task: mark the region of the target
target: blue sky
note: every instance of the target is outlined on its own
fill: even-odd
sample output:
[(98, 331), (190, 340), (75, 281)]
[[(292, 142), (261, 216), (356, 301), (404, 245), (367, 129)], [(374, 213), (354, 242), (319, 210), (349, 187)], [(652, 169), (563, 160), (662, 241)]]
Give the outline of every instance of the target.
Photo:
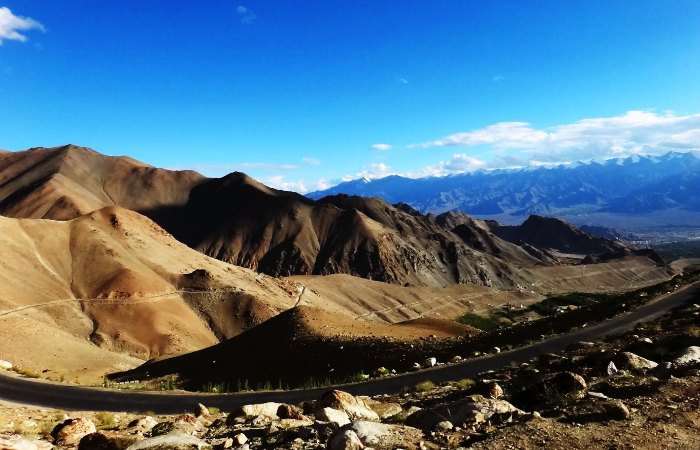
[(273, 186), (304, 191), (337, 183), (342, 179), (398, 173), (411, 176), (440, 175), (483, 168), (555, 163), (569, 160), (700, 149), (700, 4), (697, 0), (563, 1), (224, 1), (0, 0), (0, 148), (11, 150), (75, 143), (112, 155), (126, 154), (161, 168), (193, 168), (213, 177), (240, 169)]

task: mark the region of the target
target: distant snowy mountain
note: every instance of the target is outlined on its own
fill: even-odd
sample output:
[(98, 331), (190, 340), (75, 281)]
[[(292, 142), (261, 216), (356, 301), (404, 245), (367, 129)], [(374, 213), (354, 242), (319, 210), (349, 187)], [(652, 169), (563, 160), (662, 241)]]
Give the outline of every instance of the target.
[(437, 214), (452, 210), (457, 210), (477, 216), (501, 215), (524, 216), (534, 214), (555, 216), (596, 213), (625, 214), (644, 214), (673, 208), (687, 211), (700, 212), (700, 159), (692, 153), (668, 153), (662, 156), (634, 156), (598, 162), (508, 170), (485, 170), (443, 177), (432, 177), (415, 179), (393, 176), (372, 180), (363, 179), (346, 182), (329, 189), (308, 194), (309, 198), (318, 199), (328, 195), (343, 194), (379, 197), (391, 203), (403, 202), (424, 213)]

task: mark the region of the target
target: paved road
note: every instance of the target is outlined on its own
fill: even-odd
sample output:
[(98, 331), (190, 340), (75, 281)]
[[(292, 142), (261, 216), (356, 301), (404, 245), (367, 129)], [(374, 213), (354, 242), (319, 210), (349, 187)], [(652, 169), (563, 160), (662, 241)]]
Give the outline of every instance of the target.
[[(228, 411), (243, 404), (272, 401), (294, 403), (317, 398), (329, 388), (275, 392), (261, 392), (234, 394), (183, 394), (122, 391), (75, 386), (44, 382), (0, 374), (0, 398), (8, 401), (69, 410), (95, 410), (167, 413), (178, 413), (192, 410), (196, 402)], [(437, 382), (473, 377), (480, 372), (500, 368), (515, 362), (524, 362), (540, 354), (561, 351), (569, 344), (581, 341), (591, 341), (609, 334), (617, 333), (631, 329), (639, 322), (654, 320), (672, 309), (691, 303), (700, 303), (700, 282), (678, 292), (612, 319), (520, 348), (490, 356), (473, 359), (457, 365), (444, 366), (382, 379), (340, 386), (339, 388), (357, 395), (373, 395), (400, 391), (403, 387), (411, 387), (421, 381), (430, 380)]]

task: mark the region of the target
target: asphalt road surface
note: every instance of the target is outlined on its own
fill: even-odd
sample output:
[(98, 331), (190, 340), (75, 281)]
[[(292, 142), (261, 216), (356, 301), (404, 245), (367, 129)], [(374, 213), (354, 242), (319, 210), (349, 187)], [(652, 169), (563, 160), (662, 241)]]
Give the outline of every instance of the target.
[[(0, 399), (12, 402), (69, 410), (95, 410), (137, 412), (152, 412), (162, 414), (190, 412), (198, 402), (228, 411), (245, 404), (271, 401), (289, 403), (295, 403), (320, 397), (329, 387), (301, 390), (228, 394), (137, 392), (75, 386), (27, 379), (12, 375), (0, 374)], [(592, 341), (608, 335), (622, 332), (633, 328), (639, 322), (652, 321), (675, 308), (694, 303), (700, 303), (700, 282), (627, 313), (606, 321), (579, 329), (567, 334), (555, 336), (528, 346), (488, 356), (468, 360), (459, 364), (439, 367), (366, 382), (342, 385), (335, 387), (357, 395), (372, 395), (397, 392), (406, 387), (411, 387), (424, 380), (437, 382), (475, 377), (478, 373), (489, 370), (495, 370), (510, 364), (525, 362), (541, 354), (563, 351), (567, 345), (583, 341)]]

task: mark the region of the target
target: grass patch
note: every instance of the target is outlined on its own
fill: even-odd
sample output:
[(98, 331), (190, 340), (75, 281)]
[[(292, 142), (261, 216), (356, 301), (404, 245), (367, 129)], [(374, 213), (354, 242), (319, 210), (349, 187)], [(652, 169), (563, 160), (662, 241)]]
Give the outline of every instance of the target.
[(436, 387), (435, 383), (429, 380), (428, 380), (417, 383), (414, 387), (415, 392), (425, 392), (436, 388)]
[(460, 380), (456, 382), (456, 386), (462, 389), (466, 390), (475, 385), (475, 380), (469, 378), (465, 378)]
[(40, 374), (34, 370), (19, 366), (13, 366), (12, 370), (17, 373), (26, 377), (33, 378), (40, 378)]
[(506, 326), (510, 325), (511, 321), (504, 317), (495, 314), (481, 315), (473, 313), (465, 313), (456, 319), (457, 322), (477, 328), (483, 331), (493, 331)]
[(117, 426), (117, 421), (116, 416), (112, 412), (104, 411), (100, 411), (95, 414), (95, 418), (98, 422), (97, 428), (101, 430), (112, 429)]

